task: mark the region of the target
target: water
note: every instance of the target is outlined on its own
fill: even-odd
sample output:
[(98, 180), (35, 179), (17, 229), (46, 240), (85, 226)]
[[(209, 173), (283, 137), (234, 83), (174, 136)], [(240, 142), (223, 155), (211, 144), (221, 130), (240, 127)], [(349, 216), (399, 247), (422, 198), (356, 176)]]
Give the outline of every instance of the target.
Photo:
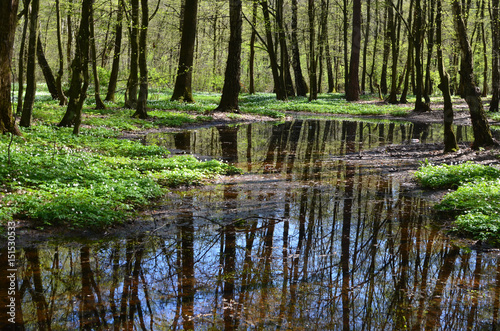
[[(409, 124), (310, 120), (304, 119), (283, 123), (260, 123), (243, 126), (211, 128), (173, 134), (159, 134), (146, 137), (144, 141), (164, 144), (177, 153), (194, 153), (203, 158), (220, 158), (244, 168), (247, 174), (211, 186), (173, 192), (150, 214), (151, 231), (120, 239), (91, 242), (47, 242), (23, 248), (18, 251), (17, 296), (16, 317), (22, 319), (25, 328), (31, 330), (58, 329), (99, 329), (292, 330), (494, 330), (499, 328), (500, 298), (500, 265), (498, 252), (480, 252), (462, 248), (434, 225), (431, 202), (409, 190), (393, 172), (394, 165), (364, 164), (361, 156), (388, 144), (409, 144), (439, 142), (443, 134), (439, 126), (416, 126)], [(471, 141), (471, 132), (460, 129), (462, 139)], [(2, 270), (0, 276), (3, 283), (8, 275)]]

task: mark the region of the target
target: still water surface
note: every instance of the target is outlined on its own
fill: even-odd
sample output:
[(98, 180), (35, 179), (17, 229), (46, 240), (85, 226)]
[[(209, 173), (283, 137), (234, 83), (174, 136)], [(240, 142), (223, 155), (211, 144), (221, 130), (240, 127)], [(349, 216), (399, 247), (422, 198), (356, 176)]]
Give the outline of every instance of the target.
[[(478, 252), (458, 247), (433, 225), (432, 202), (405, 189), (405, 184), (381, 164), (375, 168), (342, 156), (363, 153), (390, 144), (431, 143), (443, 139), (440, 127), (395, 123), (374, 123), (337, 120), (300, 119), (283, 123), (262, 123), (147, 136), (144, 141), (162, 144), (177, 153), (193, 153), (202, 157), (222, 158), (243, 168), (247, 174), (212, 186), (171, 193), (151, 216), (156, 229), (149, 233), (131, 234), (130, 238), (93, 242), (62, 242), (44, 243), (19, 249), (17, 281), (17, 316), (28, 330), (110, 329), (119, 330), (390, 330), (493, 330), (500, 328), (500, 264), (498, 252)], [(461, 129), (459, 137), (471, 141), (471, 132)]]

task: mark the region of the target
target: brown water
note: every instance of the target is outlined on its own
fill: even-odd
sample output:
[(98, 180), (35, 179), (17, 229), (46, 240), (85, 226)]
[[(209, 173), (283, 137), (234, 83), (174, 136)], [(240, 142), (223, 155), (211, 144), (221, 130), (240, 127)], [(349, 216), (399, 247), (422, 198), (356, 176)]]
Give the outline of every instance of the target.
[[(30, 330), (112, 329), (141, 330), (236, 330), (494, 330), (500, 328), (500, 265), (498, 252), (479, 252), (459, 247), (433, 224), (432, 203), (409, 191), (390, 170), (346, 161), (343, 155), (364, 152), (388, 144), (440, 141), (442, 134), (439, 128), (398, 123), (375, 123), (344, 121), (298, 120), (279, 124), (261, 123), (244, 126), (211, 128), (190, 132), (149, 136), (144, 140), (163, 144), (175, 151), (225, 159), (244, 168), (248, 174), (218, 185), (171, 193), (152, 217), (157, 230), (123, 239), (85, 243), (71, 242), (42, 243), (18, 250), (16, 317)], [(8, 287), (7, 270), (0, 271), (2, 288)], [(7, 265), (5, 249), (0, 256), (2, 266)], [(464, 130), (462, 136), (466, 141), (471, 134)], [(6, 307), (6, 297), (2, 296), (0, 305)]]

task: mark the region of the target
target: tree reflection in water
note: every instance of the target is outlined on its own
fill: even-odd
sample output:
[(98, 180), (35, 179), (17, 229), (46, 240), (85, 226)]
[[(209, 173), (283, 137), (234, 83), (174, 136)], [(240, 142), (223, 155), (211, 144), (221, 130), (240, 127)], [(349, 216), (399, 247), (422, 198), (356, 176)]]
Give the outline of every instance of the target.
[(411, 126), (341, 121), (300, 120), (273, 125), (257, 124), (247, 127), (211, 129), (164, 139), (179, 149), (187, 148), (205, 155), (220, 156), (251, 169), (252, 173), (232, 182), (190, 192), (178, 192), (177, 209), (157, 222), (158, 226), (173, 225), (160, 235), (145, 234), (141, 236), (93, 243), (46, 243), (19, 251), (18, 287), (22, 302), (19, 313), (27, 329), (111, 329), (115, 330), (236, 329), (412, 330), (433, 329), (440, 330), (493, 329), (498, 326), (500, 307), (500, 263), (495, 252), (472, 252), (455, 247), (450, 239), (431, 226), (430, 203), (421, 197), (406, 194), (397, 178), (358, 164), (339, 159), (337, 155), (352, 154), (390, 142), (403, 143), (423, 134), (428, 141), (438, 136), (431, 127), (415, 129)]

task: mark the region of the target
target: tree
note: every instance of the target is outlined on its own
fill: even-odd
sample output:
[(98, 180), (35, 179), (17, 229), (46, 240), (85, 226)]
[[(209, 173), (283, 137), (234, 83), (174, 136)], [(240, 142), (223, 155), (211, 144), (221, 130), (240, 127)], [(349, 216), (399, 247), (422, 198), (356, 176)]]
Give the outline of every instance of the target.
[(149, 20), (148, 7), (148, 0), (141, 0), (141, 28), (139, 36), (139, 59), (140, 81), (140, 86), (139, 95), (136, 112), (132, 116), (144, 119), (148, 117), (147, 112), (148, 86), (147, 52), (147, 36)]
[(185, 0), (184, 13), (182, 20), (182, 33), (178, 67), (174, 90), (171, 99), (173, 101), (195, 102), (192, 95), (192, 77), (195, 41), (197, 21), (198, 0)]
[(92, 69), (94, 81), (94, 90), (95, 102), (96, 104), (95, 109), (105, 109), (106, 107), (102, 100), (100, 96), (100, 85), (97, 67), (97, 62), (96, 45), (94, 29), (94, 8), (91, 8), (89, 29), (90, 43), (90, 53), (91, 57)]
[(28, 49), (27, 72), (31, 73), (33, 74), (27, 76), (26, 91), (20, 123), (21, 126), (28, 127), (31, 125), (31, 120), (36, 91), (36, 78), (35, 74), (36, 62), (36, 52), (38, 36), (38, 22), (39, 0), (31, 0), (31, 10), (29, 16), (29, 26)]
[(479, 90), (475, 84), (473, 68), (473, 57), (467, 34), (467, 30), (462, 15), (462, 10), (461, 5), (458, 0), (453, 0), (452, 4), (454, 21), (457, 35), (460, 44), (462, 59), (460, 74), (464, 89), (464, 97), (469, 107), (474, 135), (474, 140), (472, 147), (476, 149), (483, 147), (498, 145), (498, 143), (493, 140), (492, 136), (483, 106)]
[(500, 17), (499, 12), (500, 0), (493, 0), (491, 6), (491, 19), (492, 41), (492, 98), (490, 104), (489, 112), (499, 112), (500, 90), (500, 70), (499, 66), (500, 56)]
[(230, 15), (230, 36), (228, 50), (228, 55), (225, 73), (225, 77), (221, 100), (219, 106), (214, 110), (219, 111), (226, 111), (239, 112), (238, 97), (240, 89), (240, 74), (242, 34), (242, 0), (230, 0), (229, 17)]
[(123, 0), (119, 0), (117, 8), (117, 18), (115, 26), (114, 56), (113, 57), (112, 67), (109, 80), (107, 92), (105, 100), (108, 101), (114, 101), (120, 63), (121, 48), (122, 40), (122, 29), (123, 13), (124, 7)]
[(17, 19), (18, 0), (5, 0), (0, 2), (0, 130), (2, 133), (9, 132), (14, 135), (20, 136), (21, 134), (15, 123), (12, 110), (11, 99), (11, 63), (15, 33), (16, 29)]
[(436, 27), (436, 39), (437, 49), (438, 69), (441, 81), (438, 87), (443, 92), (444, 106), (444, 147), (444, 152), (446, 153), (458, 150), (458, 147), (455, 135), (453, 131), (453, 109), (449, 85), (449, 76), (445, 69), (443, 61), (442, 42), (442, 0), (437, 0)]
[(352, 39), (351, 56), (350, 60), (349, 71), (349, 85), (346, 89), (346, 101), (358, 101), (360, 96), (359, 81), (359, 67), (361, 44), (361, 0), (353, 0), (353, 14)]
[(61, 106), (66, 105), (67, 103), (67, 99), (62, 88), (62, 79), (64, 72), (64, 58), (62, 45), (61, 28), (60, 2), (60, 0), (56, 0), (56, 19), (57, 39), (59, 62), (58, 70), (56, 76), (56, 85)]
[[(255, 94), (255, 82), (254, 78), (255, 58), (255, 44), (257, 32), (253, 27), (252, 29), (250, 41), (250, 45), (249, 66), (249, 94)], [(258, 4), (257, 0), (253, 0), (252, 11), (252, 26), (255, 27), (257, 22), (257, 16)]]
[(421, 57), (421, 48), (424, 29), (422, 18), (422, 13), (421, 0), (415, 0), (415, 34), (413, 40), (415, 55), (416, 88), (415, 92), (416, 96), (416, 99), (414, 111), (431, 111), (429, 105), (422, 101), (423, 93), (424, 93), (423, 88), (423, 69)]
[(63, 118), (59, 124), (59, 126), (73, 126), (73, 133), (78, 135), (81, 122), (81, 119), (83, 104), (86, 98), (86, 94), (89, 83), (88, 63), (89, 57), (89, 46), (90, 32), (89, 28), (91, 11), (92, 10), (93, 0), (83, 0), (82, 3), (81, 18), (79, 30), (76, 43), (75, 55), (71, 65), (72, 67), (72, 74), (69, 93), (69, 100), (66, 112)]
[(131, 25), (129, 29), (130, 43), (130, 70), (128, 79), (127, 84), (127, 89), (125, 97), (125, 107), (135, 109), (137, 105), (138, 74), (138, 58), (139, 46), (138, 42), (139, 28), (139, 0), (131, 0)]
[(297, 0), (292, 0), (291, 5), (292, 12), (291, 15), (291, 38), (292, 60), (292, 66), (294, 73), (295, 80), (296, 92), (298, 96), (306, 96), (308, 88), (304, 76), (303, 76), (301, 67), (299, 45), (297, 35), (297, 11), (298, 7)]
[(317, 81), (317, 64), (315, 52), (316, 45), (315, 44), (315, 7), (314, 0), (308, 0), (308, 8), (309, 30), (309, 72), (310, 88), (309, 101), (315, 100), (318, 98)]

